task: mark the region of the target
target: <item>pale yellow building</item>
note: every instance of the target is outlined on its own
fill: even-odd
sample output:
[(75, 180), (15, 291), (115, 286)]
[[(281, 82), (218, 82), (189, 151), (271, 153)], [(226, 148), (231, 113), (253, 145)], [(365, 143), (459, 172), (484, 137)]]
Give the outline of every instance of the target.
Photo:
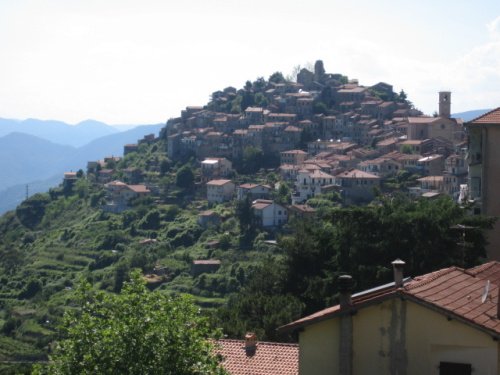
[(396, 282), (350, 296), (349, 285), (353, 283), (349, 275), (339, 278), (339, 288), (341, 292), (340, 304), (323, 310), (279, 328), (283, 331), (297, 330), (299, 334), (299, 375), (337, 374), (342, 375), (377, 375), (398, 374), (413, 375), (428, 374), (444, 375), (499, 374), (499, 352), (500, 324), (498, 302), (498, 283), (500, 279), (500, 263), (492, 262), (468, 270), (453, 267), (403, 281), (402, 271), (403, 261), (394, 261)]
[[(468, 156), (469, 170), (469, 198), (475, 205), (474, 210), (476, 214), (481, 214), (498, 217), (500, 216), (500, 121), (500, 107), (477, 118), (466, 124), (468, 129), (469, 137), (469, 152)], [(497, 222), (493, 230), (488, 233), (488, 239), (490, 243), (488, 249), (488, 257), (491, 259), (500, 260), (500, 221)]]

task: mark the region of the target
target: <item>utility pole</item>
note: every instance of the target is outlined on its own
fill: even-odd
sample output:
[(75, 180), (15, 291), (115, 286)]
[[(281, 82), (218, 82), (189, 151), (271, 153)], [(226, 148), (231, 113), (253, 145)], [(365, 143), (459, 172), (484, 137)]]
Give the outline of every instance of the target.
[(26, 201), (29, 197), (29, 187), (27, 183), (26, 186)]

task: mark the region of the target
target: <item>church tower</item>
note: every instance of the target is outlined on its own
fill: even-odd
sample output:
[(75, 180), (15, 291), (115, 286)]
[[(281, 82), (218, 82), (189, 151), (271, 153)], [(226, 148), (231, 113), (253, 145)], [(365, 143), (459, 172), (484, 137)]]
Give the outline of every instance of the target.
[(443, 91), (439, 92), (439, 116), (441, 117), (450, 118), (451, 114), (451, 92), (447, 91)]

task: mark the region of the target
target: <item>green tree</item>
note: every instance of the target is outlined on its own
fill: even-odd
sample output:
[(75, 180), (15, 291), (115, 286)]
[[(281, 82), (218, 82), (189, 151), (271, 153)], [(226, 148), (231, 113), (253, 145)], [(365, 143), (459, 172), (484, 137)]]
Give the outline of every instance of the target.
[(413, 152), (413, 151), (410, 145), (406, 144), (402, 146), (401, 151), (402, 153), (407, 154), (412, 154)]
[(254, 220), (254, 216), (252, 208), (252, 203), (250, 195), (246, 195), (245, 199), (237, 201), (236, 210), (236, 215), (239, 221), (240, 226), (240, 230), (244, 233), (249, 232), (253, 227)]
[(277, 84), (281, 83), (285, 83), (286, 81), (282, 73), (280, 72), (274, 72), (269, 78), (269, 82), (277, 83)]
[(328, 114), (328, 110), (327, 106), (324, 102), (320, 101), (318, 101), (314, 103), (313, 108), (313, 112), (316, 114), (322, 114), (326, 115)]
[(241, 95), (237, 95), (230, 103), (230, 112), (234, 114), (241, 113), (242, 111), (242, 104), (243, 98)]
[(192, 170), (188, 165), (184, 165), (177, 171), (176, 176), (176, 185), (182, 188), (187, 189), (191, 188), (193, 186), (194, 182), (194, 174)]
[(259, 148), (251, 146), (247, 146), (243, 151), (243, 158), (241, 164), (238, 169), (240, 173), (247, 174), (253, 174), (257, 172), (262, 166), (264, 161), (263, 158), (263, 151)]
[(32, 229), (40, 223), (45, 213), (45, 208), (50, 203), (50, 199), (48, 194), (36, 194), (31, 197), (23, 202), (17, 207), (16, 211), (16, 215), (21, 223), (25, 226)]
[[(323, 222), (297, 222), (292, 236), (282, 238), (280, 245), (286, 252), (287, 291), (305, 303), (307, 312), (316, 311), (333, 302), (337, 291), (336, 280), (343, 273), (350, 273), (355, 279), (357, 289), (362, 290), (390, 281), (392, 277), (391, 262), (398, 257), (406, 262), (405, 272), (412, 276), (424, 274), (438, 269), (455, 265), (467, 268), (478, 264), (486, 255), (483, 229), (491, 228), (493, 219), (482, 217), (470, 217), (455, 203), (448, 197), (432, 200), (424, 200), (412, 201), (403, 196), (397, 196), (390, 199), (383, 199), (378, 206), (344, 208), (326, 210)], [(457, 224), (473, 227), (464, 234), (456, 229)], [(466, 236), (463, 240), (460, 235)]]
[(100, 291), (93, 291), (88, 283), (83, 283), (78, 290), (79, 310), (65, 314), (62, 333), (65, 338), (59, 342), (48, 366), (37, 366), (33, 374), (154, 374), (158, 373), (182, 375), (203, 374), (225, 374), (220, 366), (210, 339), (216, 332), (210, 329), (207, 320), (199, 315), (199, 309), (186, 297), (173, 298), (157, 292), (149, 292), (145, 286), (140, 273), (134, 270), (131, 281), (125, 284), (120, 294), (111, 294)]
[(259, 77), (253, 83), (253, 87), (254, 91), (258, 92), (262, 92), (266, 88), (267, 84), (264, 78), (263, 77)]
[(240, 293), (231, 295), (226, 306), (218, 309), (215, 319), (229, 337), (242, 337), (245, 332), (251, 331), (256, 332), (258, 336), (264, 340), (278, 341), (291, 341), (291, 336), (278, 334), (276, 328), (300, 317), (304, 307), (303, 303), (297, 298), (285, 292), (284, 288), (285, 282), (285, 271), (283, 262), (271, 257), (266, 259), (259, 265), (251, 270), (247, 281)]
[(160, 214), (159, 210), (154, 209), (147, 213), (145, 217), (143, 218), (139, 224), (139, 226), (143, 229), (150, 229), (155, 230), (159, 228), (161, 223)]
[(263, 107), (267, 107), (268, 103), (268, 101), (266, 97), (261, 93), (259, 92), (254, 95), (254, 103), (256, 106)]
[(396, 96), (396, 100), (397, 102), (406, 103), (407, 101), (407, 95), (403, 89), (402, 89), (398, 95)]

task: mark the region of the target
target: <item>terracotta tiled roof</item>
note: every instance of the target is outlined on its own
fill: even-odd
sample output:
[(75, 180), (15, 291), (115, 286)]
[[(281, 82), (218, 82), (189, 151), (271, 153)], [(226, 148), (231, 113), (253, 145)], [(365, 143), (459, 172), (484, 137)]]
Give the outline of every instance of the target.
[(437, 117), (430, 117), (422, 116), (420, 117), (408, 117), (408, 121), (409, 123), (422, 124), (432, 123), (438, 119)]
[(331, 175), (320, 170), (314, 170), (310, 175), (311, 178), (333, 178), (335, 177)]
[[(362, 308), (375, 302), (394, 297), (403, 297), (449, 316), (460, 320), (465, 323), (492, 334), (496, 337), (500, 336), (500, 320), (497, 315), (499, 299), (500, 263), (494, 261), (469, 269), (464, 269), (457, 267), (451, 267), (413, 278), (406, 282), (402, 288), (395, 288), (393, 283), (373, 290), (353, 295), (352, 308)], [(340, 309), (338, 304), (298, 320), (280, 328), (280, 330), (288, 330), (293, 329), (336, 316)]]
[(223, 179), (219, 179), (221, 180), (212, 180), (208, 182), (207, 181), (207, 185), (218, 186), (222, 186), (226, 184), (231, 182), (231, 180)]
[[(274, 203), (273, 200), (258, 199), (252, 202), (252, 209), (259, 210), (261, 210), (273, 204)], [(278, 204), (277, 206), (279, 206)]]
[(247, 183), (240, 185), (239, 188), (246, 189), (250, 189), (260, 186), (260, 185), (252, 183)]
[(499, 107), (480, 116), (476, 118), (469, 122), (470, 125), (493, 124), (499, 124), (500, 126), (500, 107)]
[(148, 193), (151, 191), (144, 185), (128, 185), (128, 188), (133, 191), (137, 193)]
[(254, 355), (248, 354), (245, 349), (245, 342), (242, 340), (230, 340), (226, 339), (217, 341), (218, 348), (217, 353), (223, 357), (222, 366), (232, 375), (298, 375), (298, 359), (299, 349), (297, 344), (290, 344), (266, 342), (258, 342)]
[(340, 178), (357, 178), (376, 179), (380, 179), (380, 177), (376, 175), (356, 169), (353, 169), (339, 174), (335, 177)]
[(271, 205), (273, 203), (256, 203), (251, 205), (252, 209), (257, 210), (262, 210)]

